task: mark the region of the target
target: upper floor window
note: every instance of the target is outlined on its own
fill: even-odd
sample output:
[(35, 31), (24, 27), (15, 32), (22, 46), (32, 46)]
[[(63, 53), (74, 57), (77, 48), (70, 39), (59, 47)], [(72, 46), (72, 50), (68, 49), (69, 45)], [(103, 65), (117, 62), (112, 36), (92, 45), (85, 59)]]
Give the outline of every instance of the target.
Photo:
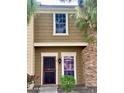
[(53, 26), (54, 24), (54, 33), (52, 34), (57, 35), (68, 35), (68, 17), (67, 13), (55, 13), (54, 16), (54, 21), (53, 19), (54, 23)]

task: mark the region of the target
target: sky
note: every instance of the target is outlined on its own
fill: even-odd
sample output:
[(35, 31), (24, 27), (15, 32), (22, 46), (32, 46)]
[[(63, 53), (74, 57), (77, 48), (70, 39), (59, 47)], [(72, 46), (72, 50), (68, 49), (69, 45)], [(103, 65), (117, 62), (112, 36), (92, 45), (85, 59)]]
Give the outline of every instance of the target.
[(77, 0), (75, 0), (72, 2), (61, 2), (58, 0), (37, 0), (37, 1), (42, 3), (44, 5), (77, 5)]

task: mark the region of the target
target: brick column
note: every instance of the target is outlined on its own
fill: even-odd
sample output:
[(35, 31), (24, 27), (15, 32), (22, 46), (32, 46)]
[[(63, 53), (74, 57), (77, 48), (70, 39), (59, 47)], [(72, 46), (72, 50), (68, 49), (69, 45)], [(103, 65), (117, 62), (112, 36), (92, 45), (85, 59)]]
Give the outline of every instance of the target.
[(82, 52), (83, 52), (82, 58), (83, 57), (84, 66), (83, 71), (84, 69), (83, 73), (84, 71), (85, 85), (85, 86), (94, 87), (98, 86), (97, 85), (97, 49), (96, 45), (90, 44), (88, 46), (84, 48)]

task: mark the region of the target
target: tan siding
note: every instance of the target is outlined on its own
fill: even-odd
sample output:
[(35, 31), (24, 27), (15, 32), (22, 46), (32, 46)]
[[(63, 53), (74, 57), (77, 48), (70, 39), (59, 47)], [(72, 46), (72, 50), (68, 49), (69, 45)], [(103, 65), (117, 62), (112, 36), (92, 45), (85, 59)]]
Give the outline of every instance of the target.
[(34, 32), (35, 42), (50, 42), (48, 41), (55, 42), (59, 42), (57, 41), (62, 42), (75, 42), (79, 41), (78, 42), (82, 41), (82, 32), (79, 31), (75, 25), (73, 21), (70, 17), (69, 15), (68, 19), (69, 17), (68, 21), (68, 25), (69, 35), (67, 36), (53, 36), (53, 14), (50, 14), (46, 13), (48, 14), (44, 14), (40, 13), (42, 14), (38, 14), (35, 16), (34, 25)]
[(33, 38), (34, 40), (33, 35), (33, 17), (30, 22), (31, 23), (27, 25), (27, 73), (31, 75), (34, 74), (33, 72), (34, 66), (33, 68), (34, 60), (34, 51), (33, 42), (34, 42)]
[[(58, 58), (62, 57), (61, 56), (61, 52), (76, 52), (77, 54), (76, 60), (77, 70), (77, 84), (84, 84), (83, 71), (82, 72), (83, 63), (81, 57), (82, 59), (82, 57), (81, 53), (82, 49), (81, 47), (51, 47), (45, 48), (47, 47), (42, 48), (38, 47), (40, 48), (36, 47), (35, 50), (35, 68), (36, 66), (35, 71), (36, 75), (41, 77), (41, 52), (58, 52), (59, 53)], [(61, 64), (58, 64), (58, 79), (60, 85), (60, 79), (62, 71)], [(37, 84), (41, 84), (40, 78), (38, 82), (37, 83)]]

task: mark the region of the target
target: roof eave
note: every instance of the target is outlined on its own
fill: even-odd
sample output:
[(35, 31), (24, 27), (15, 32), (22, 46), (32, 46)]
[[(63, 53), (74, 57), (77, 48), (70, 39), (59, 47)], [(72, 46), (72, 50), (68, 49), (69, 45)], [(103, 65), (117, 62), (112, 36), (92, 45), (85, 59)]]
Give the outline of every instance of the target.
[(58, 47), (62, 47), (67, 46), (65, 47), (71, 46), (75, 46), (75, 47), (79, 46), (83, 47), (84, 46), (88, 46), (88, 43), (84, 42), (43, 42), (41, 43), (34, 43), (34, 46), (37, 47), (53, 47), (57, 46)]

